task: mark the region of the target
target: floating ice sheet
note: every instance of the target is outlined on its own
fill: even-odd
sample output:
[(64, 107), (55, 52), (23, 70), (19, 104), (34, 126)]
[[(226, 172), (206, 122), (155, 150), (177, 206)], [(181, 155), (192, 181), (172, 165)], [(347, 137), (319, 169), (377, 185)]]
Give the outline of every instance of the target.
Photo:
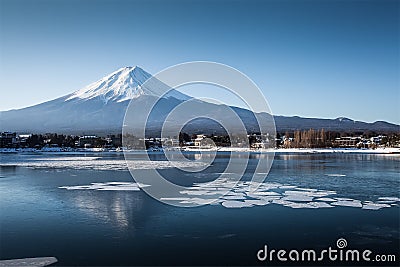
[[(259, 186), (255, 191), (251, 181), (236, 181), (223, 178), (212, 182), (202, 183), (196, 183), (192, 186), (182, 190), (178, 196), (160, 199), (167, 201), (175, 201), (182, 204), (196, 204), (201, 205), (205, 204), (218, 205), (228, 208), (247, 208), (257, 206), (264, 206), (270, 204), (280, 205), (296, 209), (309, 209), (341, 207), (349, 207), (375, 210), (397, 206), (400, 201), (399, 197), (379, 197), (376, 202), (370, 201), (362, 201), (355, 199), (343, 197), (335, 197), (336, 192), (331, 190), (323, 190), (311, 188), (298, 187), (293, 185), (274, 183), (255, 184)], [(131, 182), (109, 182), (107, 183), (92, 183), (88, 185), (64, 186), (59, 188), (70, 190), (124, 191), (139, 191), (141, 188), (149, 185)]]
[(323, 202), (312, 202), (312, 205), (316, 207), (317, 208), (332, 208), (335, 207), (327, 203)]
[[(89, 160), (85, 157), (74, 157), (70, 158), (67, 158), (63, 160), (56, 159), (50, 160), (44, 160), (42, 159), (23, 162), (19, 162), (17, 166), (31, 168), (35, 169), (38, 168), (66, 169), (83, 170), (87, 169), (92, 170), (128, 170), (128, 166), (132, 169), (165, 169), (178, 167), (179, 168), (183, 168), (200, 167), (205, 165), (205, 163), (201, 162), (174, 161), (173, 163), (166, 161), (155, 161), (137, 160), (133, 161), (117, 160), (109, 160), (93, 157), (89, 157)], [(1, 164), (1, 166), (10, 166), (15, 163), (4, 163), (6, 164)]]
[(379, 209), (391, 207), (391, 206), (387, 204), (383, 204), (370, 202), (365, 202), (362, 207), (362, 209), (374, 210), (378, 210)]
[(59, 187), (60, 189), (75, 190), (89, 190), (110, 191), (138, 191), (143, 187), (150, 186), (148, 185), (131, 182), (110, 182), (106, 183), (92, 183), (89, 185), (64, 186)]
[(255, 191), (257, 192), (252, 192), (251, 194), (250, 192), (246, 195), (251, 196), (281, 196), (281, 194), (276, 192), (270, 191)]
[(254, 204), (248, 202), (240, 201), (233, 201), (229, 200), (231, 201), (226, 201), (222, 202), (222, 205), (227, 208), (239, 208), (248, 207), (252, 207)]
[(340, 201), (332, 202), (331, 205), (339, 206), (350, 207), (354, 207), (361, 208), (362, 206), (361, 201), (357, 200), (338, 200)]
[(245, 200), (245, 203), (251, 204), (259, 206), (263, 206), (271, 203), (273, 201), (266, 199), (253, 199), (251, 200)]
[(186, 204), (194, 204), (201, 205), (210, 204), (216, 200), (212, 199), (198, 198), (197, 198), (189, 198), (186, 200), (184, 200), (179, 203)]
[(380, 197), (379, 196), (378, 201), (387, 201), (400, 202), (400, 198), (396, 197)]
[(296, 186), (288, 185), (283, 185), (278, 187), (281, 189), (291, 189), (296, 188)]
[(308, 196), (299, 194), (300, 195), (291, 195), (283, 197), (282, 200), (292, 201), (301, 202), (309, 202), (313, 200), (313, 197)]
[(222, 197), (223, 199), (228, 200), (244, 200), (247, 198), (242, 195), (226, 195)]
[(314, 200), (328, 202), (332, 202), (337, 201), (335, 199), (326, 197), (322, 197), (324, 198), (318, 198)]

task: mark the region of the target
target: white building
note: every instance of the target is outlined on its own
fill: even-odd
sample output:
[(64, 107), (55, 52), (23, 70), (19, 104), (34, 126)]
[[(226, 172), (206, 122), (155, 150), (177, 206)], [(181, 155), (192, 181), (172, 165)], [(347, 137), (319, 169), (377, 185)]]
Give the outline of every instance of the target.
[(202, 134), (198, 135), (197, 135), (196, 139), (194, 139), (194, 146), (201, 146), (202, 141), (206, 138), (206, 136)]

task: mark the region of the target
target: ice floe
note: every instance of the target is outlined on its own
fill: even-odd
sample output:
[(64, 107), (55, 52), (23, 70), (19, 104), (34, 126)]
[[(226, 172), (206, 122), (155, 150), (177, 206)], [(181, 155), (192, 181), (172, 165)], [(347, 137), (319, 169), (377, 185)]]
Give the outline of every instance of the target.
[(227, 208), (237, 208), (250, 207), (254, 206), (254, 204), (250, 202), (239, 201), (235, 201), (229, 200), (230, 201), (226, 201), (222, 202), (222, 206), (226, 207)]
[[(175, 161), (171, 162), (167, 161), (131, 160), (110, 160), (93, 157), (71, 157), (60, 160), (62, 159), (53, 158), (28, 161), (18, 163), (18, 167), (23, 167), (35, 169), (66, 169), (83, 170), (87, 169), (94, 170), (111, 170), (124, 171), (128, 170), (128, 166), (131, 169), (154, 169), (183, 168), (196, 168), (204, 166), (205, 162), (179, 161)], [(13, 163), (2, 163), (1, 166), (11, 166), (16, 165)]]
[(319, 208), (332, 208), (335, 207), (327, 203), (323, 202), (313, 202), (311, 203), (314, 207)]
[(391, 206), (387, 204), (375, 203), (374, 203), (370, 201), (365, 201), (363, 204), (362, 209), (377, 210), (382, 208), (386, 208), (391, 207)]
[(187, 201), (191, 199), (187, 197), (164, 197), (166, 198), (162, 198), (159, 200), (172, 201)]
[(220, 201), (218, 200), (202, 198), (188, 198), (187, 200), (181, 201), (178, 203), (185, 204), (195, 204), (200, 205), (211, 204), (216, 201)]
[(279, 186), (280, 189), (291, 189), (296, 188), (296, 186), (288, 185), (282, 185), (284, 186)]
[[(226, 208), (247, 208), (257, 206), (263, 206), (271, 204), (284, 206), (295, 209), (307, 209), (328, 208), (341, 207), (360, 208), (368, 210), (377, 210), (394, 206), (398, 206), (400, 202), (400, 198), (396, 197), (380, 197), (375, 201), (365, 201), (344, 197), (337, 197), (337, 191), (300, 187), (292, 185), (273, 183), (257, 183), (254, 190), (254, 184), (250, 181), (237, 181), (226, 178), (221, 178), (212, 182), (202, 183), (196, 183), (182, 191), (176, 196), (163, 198), (160, 200), (176, 202), (183, 204), (193, 204), (202, 205), (206, 204), (217, 205), (221, 205)], [(88, 185), (64, 186), (58, 188), (70, 190), (125, 191), (139, 191), (142, 187), (151, 186), (138, 183), (130, 182), (110, 182), (106, 183), (92, 183)]]
[(282, 200), (290, 201), (303, 202), (309, 202), (313, 200), (313, 197), (300, 194), (296, 194), (292, 195), (289, 195), (282, 198)]
[(268, 191), (257, 191), (255, 192), (246, 194), (249, 196), (280, 196), (282, 195), (276, 192)]
[(338, 200), (338, 201), (330, 203), (332, 205), (339, 206), (350, 207), (354, 207), (361, 208), (362, 206), (361, 201), (357, 200)]
[(150, 185), (148, 185), (131, 182), (110, 182), (106, 183), (92, 183), (89, 185), (64, 186), (59, 187), (60, 189), (75, 190), (88, 190), (109, 191), (139, 191), (141, 190), (139, 189)]
[(247, 198), (242, 195), (226, 195), (222, 197), (223, 199), (228, 200), (244, 200)]
[(400, 202), (400, 198), (396, 197), (380, 197), (379, 196), (378, 201), (387, 201)]
[(315, 200), (319, 201), (330, 202), (337, 201), (335, 199), (326, 197), (321, 197), (323, 198), (316, 198)]
[(252, 199), (248, 200), (250, 199), (245, 200), (245, 203), (251, 204), (259, 206), (263, 206), (268, 204), (272, 202), (273, 201), (265, 198), (261, 199)]

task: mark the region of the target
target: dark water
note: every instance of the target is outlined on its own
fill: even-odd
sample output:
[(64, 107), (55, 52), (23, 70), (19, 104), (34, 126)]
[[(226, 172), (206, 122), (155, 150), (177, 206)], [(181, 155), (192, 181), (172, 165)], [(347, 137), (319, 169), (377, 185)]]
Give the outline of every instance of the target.
[[(272, 263), (258, 262), (256, 252), (266, 244), (271, 248), (322, 250), (330, 246), (335, 247), (337, 238), (346, 238), (349, 248), (369, 249), (375, 254), (392, 254), (396, 256), (396, 262), (379, 263), (378, 265), (399, 265), (399, 202), (392, 202), (386, 207), (376, 210), (363, 209), (359, 207), (336, 206), (332, 208), (293, 208), (279, 204), (272, 204), (240, 208), (226, 208), (220, 204), (191, 208), (182, 208), (165, 205), (151, 198), (142, 191), (68, 190), (58, 187), (113, 182), (133, 182), (130, 174), (124, 167), (123, 155), (1, 154), (0, 182), (0, 259), (48, 256), (58, 257), (60, 266), (71, 265), (266, 265)], [(364, 205), (369, 201), (379, 203), (379, 197), (399, 198), (400, 185), (399, 168), (400, 156), (357, 154), (282, 154), (276, 156), (266, 182), (314, 189), (336, 191), (335, 197), (352, 199)], [(215, 166), (223, 165), (228, 159), (227, 154), (218, 154)], [(253, 154), (248, 172), (259, 156)], [(185, 179), (179, 172), (175, 172), (179, 179)], [(274, 260), (273, 264), (288, 265)], [(335, 265), (348, 265), (352, 263), (343, 262)], [(173, 168), (164, 171), (174, 174)]]

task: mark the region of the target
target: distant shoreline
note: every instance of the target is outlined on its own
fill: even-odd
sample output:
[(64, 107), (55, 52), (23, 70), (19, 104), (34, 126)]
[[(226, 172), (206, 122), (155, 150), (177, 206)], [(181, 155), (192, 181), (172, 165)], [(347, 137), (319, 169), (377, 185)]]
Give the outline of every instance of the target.
[(318, 149), (301, 148), (289, 149), (291, 148), (287, 149), (275, 149), (275, 153), (302, 153), (300, 152), (309, 153), (356, 153), (377, 154), (400, 154), (400, 148), (384, 148), (368, 149), (346, 148), (316, 148)]
[[(206, 152), (204, 153), (218, 152), (257, 153), (275, 153), (279, 154), (284, 153), (294, 154), (301, 153), (299, 154), (326, 153), (351, 153), (374, 154), (400, 154), (400, 148), (395, 148), (391, 147), (387, 148), (365, 149), (349, 148), (288, 148), (266, 149), (253, 149), (243, 148), (221, 147), (210, 149), (197, 149), (183, 150), (182, 153)], [(61, 154), (102, 153), (100, 154), (115, 153), (120, 154), (124, 153), (123, 149), (112, 149), (92, 148), (84, 149), (62, 148), (46, 148), (42, 149), (24, 148), (0, 148), (0, 153), (54, 153)], [(147, 150), (125, 150), (125, 153), (142, 153), (146, 152), (151, 153), (160, 153), (164, 151), (161, 149), (156, 149), (151, 151)], [(179, 151), (179, 148), (173, 148), (169, 151)]]

